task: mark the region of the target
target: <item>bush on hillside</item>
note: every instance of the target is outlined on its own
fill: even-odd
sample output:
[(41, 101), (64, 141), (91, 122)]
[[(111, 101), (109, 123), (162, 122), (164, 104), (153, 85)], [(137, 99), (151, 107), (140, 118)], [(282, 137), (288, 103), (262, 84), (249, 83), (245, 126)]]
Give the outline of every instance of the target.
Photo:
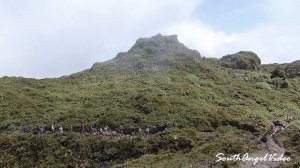
[(286, 79), (286, 75), (285, 70), (279, 67), (278, 67), (273, 71), (271, 73), (270, 79), (271, 77), (271, 79), (276, 78), (281, 78)]
[(288, 65), (285, 70), (286, 70), (286, 74), (288, 78), (291, 78), (300, 77), (300, 60), (293, 62)]

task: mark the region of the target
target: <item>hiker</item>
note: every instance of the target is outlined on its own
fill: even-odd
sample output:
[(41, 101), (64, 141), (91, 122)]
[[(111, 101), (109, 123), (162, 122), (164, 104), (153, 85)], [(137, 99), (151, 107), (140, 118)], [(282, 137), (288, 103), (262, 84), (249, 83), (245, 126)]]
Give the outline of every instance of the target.
[(272, 123), (272, 134), (270, 135), (273, 135), (279, 132), (280, 131), (284, 130), (285, 128), (285, 126), (284, 125), (279, 122), (281, 121), (275, 121), (273, 122)]
[(81, 133), (85, 134), (83, 133), (85, 133), (85, 129), (84, 124), (82, 124), (80, 125), (81, 131)]
[(288, 123), (294, 120), (294, 118), (292, 116), (288, 115), (287, 116), (287, 121)]
[(272, 129), (272, 132), (271, 136), (275, 134), (276, 134), (277, 130), (275, 125), (272, 121), (271, 125)]
[(284, 108), (284, 113), (286, 116), (286, 120), (287, 122), (291, 122), (293, 119), (293, 117), (289, 115), (288, 110)]
[(109, 129), (108, 125), (107, 127), (106, 125), (102, 131), (102, 128), (100, 128), (100, 131), (102, 135), (107, 136), (111, 136), (111, 133), (108, 131)]
[(50, 132), (52, 131), (50, 125), (49, 127), (48, 123), (44, 123), (44, 131), (45, 133)]
[(61, 124), (59, 128), (59, 133), (63, 133), (63, 126)]
[(91, 132), (94, 133), (97, 131), (96, 123), (94, 121), (91, 125)]
[(156, 127), (158, 131), (158, 132), (162, 132), (163, 131), (167, 128), (168, 124), (169, 123), (165, 124), (161, 124)]
[(41, 134), (41, 129), (37, 124), (36, 127), (33, 132), (35, 134)]
[(283, 115), (287, 115), (288, 117), (288, 111), (285, 107), (283, 110), (284, 110), (283, 113)]
[(104, 130), (107, 134), (109, 129), (109, 128), (110, 127), (106, 126), (105, 125)]
[(152, 134), (154, 134), (158, 133), (158, 131), (157, 126), (152, 126), (154, 127), (150, 130)]
[(138, 130), (139, 135), (140, 134), (144, 133), (143, 132), (143, 131), (140, 127)]
[(150, 129), (147, 127), (145, 130), (146, 134), (149, 135), (150, 133)]
[(23, 126), (22, 124), (22, 129), (23, 133), (29, 133), (29, 129), (28, 125), (24, 124)]
[(52, 124), (51, 129), (52, 133), (55, 133), (55, 126), (53, 125)]
[(40, 132), (42, 135), (45, 131), (44, 127), (42, 125), (41, 127), (39, 127)]
[(42, 134), (42, 130), (40, 126), (37, 125), (36, 129), (37, 129), (38, 134)]

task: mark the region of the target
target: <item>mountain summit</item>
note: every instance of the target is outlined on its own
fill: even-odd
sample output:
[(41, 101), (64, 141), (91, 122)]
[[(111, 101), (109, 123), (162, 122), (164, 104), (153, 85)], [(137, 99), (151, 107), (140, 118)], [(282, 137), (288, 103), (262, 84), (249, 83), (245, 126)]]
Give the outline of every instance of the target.
[(176, 35), (164, 36), (160, 34), (149, 38), (142, 38), (138, 39), (128, 52), (121, 52), (111, 61), (123, 64), (137, 65), (138, 66), (142, 64), (149, 64), (152, 66), (172, 65), (181, 61), (196, 62), (200, 60), (201, 56), (199, 52), (195, 50), (192, 50), (188, 48), (183, 44), (179, 42)]
[(155, 56), (160, 56), (158, 55), (164, 56), (185, 57), (200, 57), (200, 55), (198, 51), (189, 49), (183, 44), (178, 41), (177, 36), (178, 35), (163, 36), (159, 34), (150, 38), (141, 38), (137, 40), (135, 44), (129, 51), (129, 53), (132, 53), (136, 51), (141, 49), (145, 51), (148, 55)]

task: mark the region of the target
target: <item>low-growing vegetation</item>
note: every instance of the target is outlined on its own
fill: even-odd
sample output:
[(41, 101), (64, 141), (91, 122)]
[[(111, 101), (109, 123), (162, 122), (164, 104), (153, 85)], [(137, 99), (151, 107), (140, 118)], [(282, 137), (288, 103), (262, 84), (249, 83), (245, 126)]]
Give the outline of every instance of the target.
[[(114, 59), (107, 62), (94, 64), (91, 68), (81, 72), (59, 78), (38, 80), (19, 77), (1, 77), (0, 82), (0, 167), (154, 167), (186, 167), (190, 166), (201, 167), (210, 165), (215, 167), (236, 166), (237, 162), (219, 163), (214, 163), (216, 154), (222, 152), (229, 154), (252, 152), (256, 151), (258, 142), (251, 137), (269, 134), (272, 120), (285, 120), (286, 116), (283, 109), (287, 109), (289, 114), (295, 118), (288, 132), (278, 137), (289, 151), (292, 158), (291, 166), (299, 166), (299, 154), (300, 79), (296, 77), (284, 80), (280, 78), (270, 78), (272, 72), (278, 66), (264, 65), (260, 66), (260, 62), (249, 62), (254, 65), (244, 67), (254, 71), (250, 71), (238, 68), (224, 67), (218, 59), (201, 58), (200, 53), (188, 49), (177, 41), (176, 37), (158, 36), (149, 40), (141, 39), (129, 52), (121, 53)], [(131, 135), (114, 138), (114, 137), (85, 136), (75, 132), (65, 132), (61, 134), (51, 134), (33, 135), (33, 127), (41, 126), (45, 123), (66, 126), (80, 125), (81, 123), (90, 124), (95, 121), (100, 129), (108, 125), (113, 130), (124, 128), (145, 128), (169, 122), (174, 125), (160, 133), (148, 135)], [(24, 134), (21, 127), (25, 124), (29, 125), (30, 133)]]

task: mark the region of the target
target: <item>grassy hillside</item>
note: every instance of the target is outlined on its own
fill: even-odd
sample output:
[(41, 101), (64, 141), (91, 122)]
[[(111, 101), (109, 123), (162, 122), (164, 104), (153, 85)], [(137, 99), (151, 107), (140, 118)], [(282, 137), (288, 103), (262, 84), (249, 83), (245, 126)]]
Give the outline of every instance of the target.
[[(40, 80), (11, 77), (4, 77), (0, 79), (0, 129), (1, 133), (0, 142), (0, 167), (10, 167), (17, 166), (31, 167), (35, 166), (74, 167), (178, 167), (215, 165), (215, 167), (234, 166), (234, 162), (214, 164), (216, 154), (222, 152), (228, 154), (252, 152), (259, 150), (258, 142), (252, 137), (270, 133), (271, 121), (275, 119), (284, 120), (285, 116), (283, 111), (284, 107), (297, 119), (291, 123), (290, 130), (277, 137), (283, 143), (291, 154), (292, 161), (289, 165), (299, 166), (300, 94), (300, 82), (299, 78), (288, 79), (289, 87), (284, 89), (280, 87), (283, 80), (278, 78), (270, 79), (270, 73), (274, 66), (264, 65), (260, 71), (236, 70), (220, 66), (218, 60), (201, 58), (199, 53), (188, 49), (171, 37), (160, 36), (146, 40), (138, 40), (136, 45), (128, 52), (119, 54), (115, 59), (102, 63), (97, 63), (90, 69), (72, 75), (54, 79), (44, 79)], [(33, 135), (32, 130), (37, 125), (42, 125), (46, 122), (50, 124), (61, 124), (65, 127), (77, 126), (82, 123), (89, 124), (95, 121), (100, 128), (108, 125), (112, 130), (146, 128), (169, 122), (171, 126), (165, 131), (147, 136), (143, 134), (109, 138), (94, 136), (84, 136), (71, 131), (60, 134)], [(30, 126), (31, 134), (25, 134), (21, 133), (21, 126), (24, 122)]]

